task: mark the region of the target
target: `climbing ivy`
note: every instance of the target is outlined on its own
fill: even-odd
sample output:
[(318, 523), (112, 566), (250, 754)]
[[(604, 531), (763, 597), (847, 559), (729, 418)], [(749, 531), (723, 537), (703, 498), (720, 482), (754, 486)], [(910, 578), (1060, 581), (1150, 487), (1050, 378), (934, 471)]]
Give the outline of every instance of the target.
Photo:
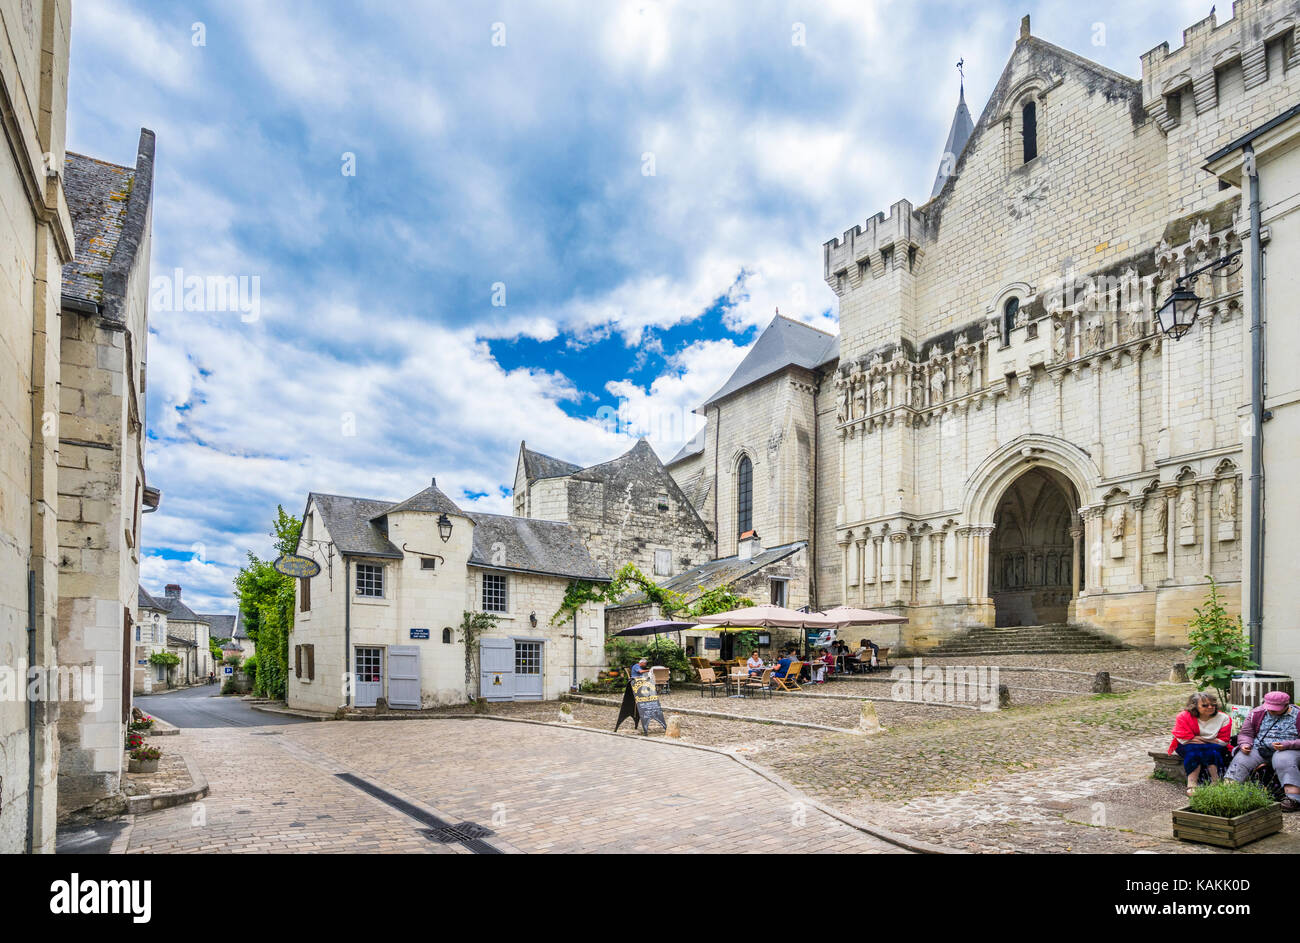
[(615, 604), (630, 592), (637, 591), (645, 597), (646, 601), (657, 605), (663, 618), (670, 619), (675, 616), (685, 619), (754, 605), (752, 601), (735, 593), (730, 583), (704, 592), (688, 607), (687, 596), (657, 584), (630, 561), (620, 568), (608, 584), (600, 584), (584, 580), (571, 580), (568, 586), (562, 603), (550, 620), (553, 626), (565, 621), (585, 605), (596, 604)]
[(481, 636), (485, 633), (492, 631), (497, 624), (498, 617), (489, 613), (463, 611), (462, 622), (459, 628), (464, 649), (466, 696), (471, 703), (478, 703), (480, 695), (476, 682), (479, 672), (478, 668)]

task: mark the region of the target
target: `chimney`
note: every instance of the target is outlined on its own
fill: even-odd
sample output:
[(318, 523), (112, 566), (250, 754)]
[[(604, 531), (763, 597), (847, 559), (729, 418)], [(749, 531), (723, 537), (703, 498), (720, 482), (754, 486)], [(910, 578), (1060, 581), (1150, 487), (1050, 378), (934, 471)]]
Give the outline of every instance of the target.
[(167, 584), (165, 587), (165, 597), (171, 599), (175, 599), (179, 600), (181, 597), (181, 586), (178, 584)]
[(759, 537), (755, 530), (750, 530), (741, 535), (738, 544), (738, 558), (742, 560), (751, 560), (755, 554), (761, 552), (763, 548)]
[(1022, 19), (1020, 26), (1019, 40), (1024, 40), (1030, 38), (1031, 34), (1030, 17), (1027, 13)]

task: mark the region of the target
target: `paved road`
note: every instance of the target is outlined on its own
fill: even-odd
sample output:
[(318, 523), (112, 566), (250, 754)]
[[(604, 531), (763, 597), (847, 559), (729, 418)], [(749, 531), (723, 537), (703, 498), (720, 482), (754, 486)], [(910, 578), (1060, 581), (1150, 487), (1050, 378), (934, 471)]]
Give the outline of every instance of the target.
[(134, 704), (146, 713), (160, 718), (177, 727), (184, 729), (222, 727), (252, 727), (275, 726), (311, 722), (301, 718), (255, 711), (240, 698), (215, 696), (220, 688), (219, 684), (192, 687), (173, 693), (135, 697)]
[(470, 719), (405, 721), (312, 723), (263, 729), (216, 725), (167, 738), (207, 776), (211, 793), (199, 804), (136, 815), (127, 844), (128, 852), (468, 853), (484, 849), (446, 835), (445, 826), (469, 823), (493, 830), (486, 843), (503, 852), (738, 853), (804, 852), (895, 853), (902, 850), (849, 827), (724, 756), (626, 736), (609, 736), (578, 730)]

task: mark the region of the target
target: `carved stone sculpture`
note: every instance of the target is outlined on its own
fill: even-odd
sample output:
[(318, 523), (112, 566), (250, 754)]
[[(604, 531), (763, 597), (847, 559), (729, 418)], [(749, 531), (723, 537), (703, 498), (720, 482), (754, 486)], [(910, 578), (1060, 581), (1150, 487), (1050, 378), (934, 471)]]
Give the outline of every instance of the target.
[(884, 376), (878, 376), (872, 384), (871, 389), (871, 403), (873, 412), (882, 410), (885, 406), (887, 386)]

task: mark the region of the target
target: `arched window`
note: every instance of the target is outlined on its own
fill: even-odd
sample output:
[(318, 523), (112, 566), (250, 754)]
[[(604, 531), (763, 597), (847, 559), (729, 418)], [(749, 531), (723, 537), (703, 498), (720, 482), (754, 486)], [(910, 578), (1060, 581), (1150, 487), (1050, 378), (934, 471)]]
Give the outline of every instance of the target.
[(752, 462), (748, 456), (743, 456), (737, 468), (737, 528), (738, 534), (742, 534), (753, 529), (753, 519), (752, 515), (753, 501), (753, 479)]
[(445, 627), (442, 631), (442, 640), (444, 644), (450, 644), (453, 640), (453, 635), (451, 627)]
[(1022, 112), (1023, 162), (1027, 163), (1036, 158), (1038, 153), (1037, 142), (1036, 117), (1036, 105), (1032, 101), (1024, 105)]
[(1002, 338), (1004, 344), (1009, 344), (1011, 340), (1011, 332), (1016, 327), (1019, 307), (1019, 299), (1014, 296), (1005, 302), (1003, 314), (1003, 325)]

